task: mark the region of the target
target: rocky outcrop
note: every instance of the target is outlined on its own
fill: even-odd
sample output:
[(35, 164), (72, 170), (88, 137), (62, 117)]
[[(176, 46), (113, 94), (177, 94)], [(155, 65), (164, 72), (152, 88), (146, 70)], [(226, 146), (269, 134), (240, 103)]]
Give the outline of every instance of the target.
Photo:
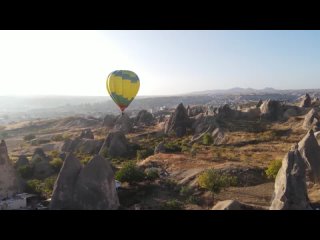
[(101, 148), (102, 144), (103, 144), (103, 140), (86, 139), (76, 138), (73, 140), (69, 139), (65, 141), (62, 147), (61, 146), (61, 151), (64, 152), (70, 153), (71, 152), (79, 152), (89, 154), (97, 154)]
[(306, 170), (307, 172), (307, 176), (311, 181), (320, 183), (320, 147), (314, 134), (313, 130), (309, 130), (309, 131), (303, 139), (298, 143), (299, 150), (302, 156), (305, 161), (307, 166)]
[(139, 126), (146, 126), (144, 125), (148, 126), (153, 124), (152, 123), (154, 122), (154, 116), (149, 112), (145, 110), (141, 110), (134, 119), (135, 124)]
[(260, 99), (256, 106), (256, 108), (260, 108), (260, 107), (263, 103), (264, 102)]
[(74, 202), (73, 197), (75, 185), (79, 174), (82, 168), (80, 161), (71, 153), (66, 158), (61, 169), (58, 177), (54, 186), (53, 193), (51, 200), (51, 209), (74, 209)]
[(116, 121), (116, 117), (113, 115), (108, 114), (104, 117), (103, 122), (103, 127), (112, 128), (113, 128)]
[(269, 210), (304, 210), (311, 209), (307, 193), (306, 179), (305, 175), (306, 165), (297, 148), (297, 145), (287, 153), (282, 162), (282, 166), (279, 171), (276, 178), (275, 183), (275, 188), (272, 202)]
[(68, 155), (62, 167), (54, 187), (50, 208), (54, 210), (67, 209), (90, 210), (108, 210), (117, 209), (119, 206), (119, 201), (116, 189), (113, 171), (109, 162), (104, 158), (98, 155), (94, 156), (89, 162), (88, 164), (82, 167), (78, 159), (77, 159), (72, 155)]
[(18, 168), (24, 166), (29, 165), (29, 161), (27, 157), (24, 155), (20, 155), (18, 158), (18, 159), (15, 165), (17, 169)]
[(121, 131), (125, 134), (132, 132), (133, 126), (132, 120), (131, 120), (127, 114), (123, 114), (119, 116), (118, 116), (115, 122), (115, 124), (113, 128), (114, 131)]
[(6, 144), (4, 140), (1, 140), (0, 145), (0, 200), (4, 199), (2, 198), (10, 197), (19, 191), (19, 185), (18, 178), (9, 158)]
[(263, 210), (263, 208), (246, 204), (240, 202), (235, 200), (226, 200), (224, 201), (220, 201), (211, 209), (214, 210)]
[(166, 151), (166, 149), (164, 145), (164, 142), (160, 142), (155, 148), (154, 150), (154, 154), (161, 153), (165, 153)]
[(319, 98), (315, 98), (314, 100), (313, 98), (312, 105), (314, 107), (319, 107), (320, 105), (320, 99)]
[(215, 145), (219, 145), (225, 142), (225, 132), (221, 129), (223, 128), (217, 128), (212, 132), (213, 144)]
[(226, 105), (221, 106), (218, 108), (214, 110), (214, 114), (218, 119), (222, 120), (227, 118), (228, 119), (236, 117), (238, 117), (240, 113), (239, 111), (231, 109), (229, 105), (228, 104), (224, 104)]
[(320, 118), (317, 111), (313, 108), (306, 114), (303, 124), (303, 128), (307, 130), (311, 129), (315, 127), (315, 128), (319, 127), (320, 129)]
[(129, 147), (128, 142), (123, 132), (119, 131), (114, 131), (109, 133), (104, 142), (99, 152), (99, 153), (102, 157), (107, 155), (111, 157), (123, 157), (127, 155), (129, 151)]
[(204, 106), (194, 106), (192, 107), (188, 106), (187, 111), (188, 116), (191, 117), (196, 116), (202, 113), (205, 113), (206, 112), (206, 108), (205, 110)]
[(91, 130), (92, 129), (86, 129), (82, 130), (82, 131), (80, 135), (80, 138), (83, 139), (94, 139), (94, 135)]
[(310, 98), (309, 94), (306, 94), (301, 100), (300, 104), (299, 105), (300, 107), (304, 107), (307, 108), (312, 106), (311, 102), (312, 104), (311, 96)]
[(34, 178), (39, 179), (44, 179), (50, 176), (54, 173), (54, 171), (53, 167), (49, 163), (51, 159), (47, 156), (46, 156), (44, 152), (41, 148), (40, 148), (35, 149), (35, 150), (31, 160), (31, 164), (33, 168), (33, 174)]
[(104, 158), (98, 155), (96, 155), (81, 171), (78, 177), (75, 188), (74, 193), (74, 201), (76, 209), (91, 210), (116, 209), (119, 207), (119, 202), (115, 184), (114, 175), (110, 163)]
[(209, 115), (207, 116), (203, 114), (200, 114), (195, 117), (191, 119), (193, 121), (192, 126), (192, 130), (194, 135), (196, 136), (205, 132), (211, 133), (212, 132), (214, 128), (218, 127), (218, 124), (215, 117)]
[(180, 103), (177, 107), (174, 113), (170, 116), (169, 120), (165, 123), (165, 133), (167, 134), (174, 133), (177, 137), (181, 137), (185, 135), (187, 131), (187, 127), (188, 129), (191, 125), (191, 123), (186, 110), (182, 103)]
[(262, 102), (264, 103), (260, 106), (261, 116), (263, 118), (273, 121), (279, 120), (282, 118), (283, 114), (283, 110), (281, 105), (279, 101), (269, 99), (269, 100)]

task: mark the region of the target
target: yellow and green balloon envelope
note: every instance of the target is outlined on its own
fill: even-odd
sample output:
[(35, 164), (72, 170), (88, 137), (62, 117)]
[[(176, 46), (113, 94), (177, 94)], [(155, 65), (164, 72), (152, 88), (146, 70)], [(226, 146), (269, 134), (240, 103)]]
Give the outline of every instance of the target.
[(126, 70), (116, 70), (109, 74), (106, 84), (107, 90), (113, 100), (119, 107), (122, 112), (126, 109), (133, 100), (137, 94), (139, 90), (140, 85), (140, 81), (138, 77), (134, 72)]

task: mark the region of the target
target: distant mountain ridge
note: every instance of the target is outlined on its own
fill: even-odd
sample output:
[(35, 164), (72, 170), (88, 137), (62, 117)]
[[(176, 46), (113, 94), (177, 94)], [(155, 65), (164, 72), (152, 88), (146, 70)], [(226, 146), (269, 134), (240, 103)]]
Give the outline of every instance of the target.
[(224, 89), (209, 90), (192, 92), (184, 94), (182, 95), (207, 95), (226, 94), (269, 94), (280, 93), (278, 94), (287, 93), (303, 93), (301, 94), (308, 92), (319, 92), (320, 90), (320, 89), (276, 89), (269, 87), (264, 88), (262, 89), (246, 88), (234, 87), (236, 88)]

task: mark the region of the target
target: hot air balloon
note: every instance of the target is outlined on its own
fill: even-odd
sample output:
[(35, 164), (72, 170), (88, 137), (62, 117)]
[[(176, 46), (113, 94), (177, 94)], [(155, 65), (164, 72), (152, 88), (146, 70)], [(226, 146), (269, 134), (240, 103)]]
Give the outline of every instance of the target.
[(123, 112), (129, 105), (133, 100), (137, 94), (139, 90), (140, 85), (140, 81), (138, 77), (134, 72), (127, 70), (116, 70), (109, 74), (106, 83), (107, 90), (113, 100), (118, 106), (123, 114)]

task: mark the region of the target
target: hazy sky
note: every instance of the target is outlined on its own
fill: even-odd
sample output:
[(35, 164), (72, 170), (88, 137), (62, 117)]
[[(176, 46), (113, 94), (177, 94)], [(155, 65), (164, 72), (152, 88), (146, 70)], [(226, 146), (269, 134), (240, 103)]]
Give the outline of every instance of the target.
[(320, 88), (320, 31), (0, 31), (0, 95), (52, 95), (107, 95), (105, 87), (106, 78), (111, 71), (122, 69), (133, 70), (139, 76), (141, 83), (139, 95), (158, 95), (177, 94), (210, 89), (225, 89), (235, 87), (247, 87), (258, 88), (271, 87), (281, 89), (310, 88)]

